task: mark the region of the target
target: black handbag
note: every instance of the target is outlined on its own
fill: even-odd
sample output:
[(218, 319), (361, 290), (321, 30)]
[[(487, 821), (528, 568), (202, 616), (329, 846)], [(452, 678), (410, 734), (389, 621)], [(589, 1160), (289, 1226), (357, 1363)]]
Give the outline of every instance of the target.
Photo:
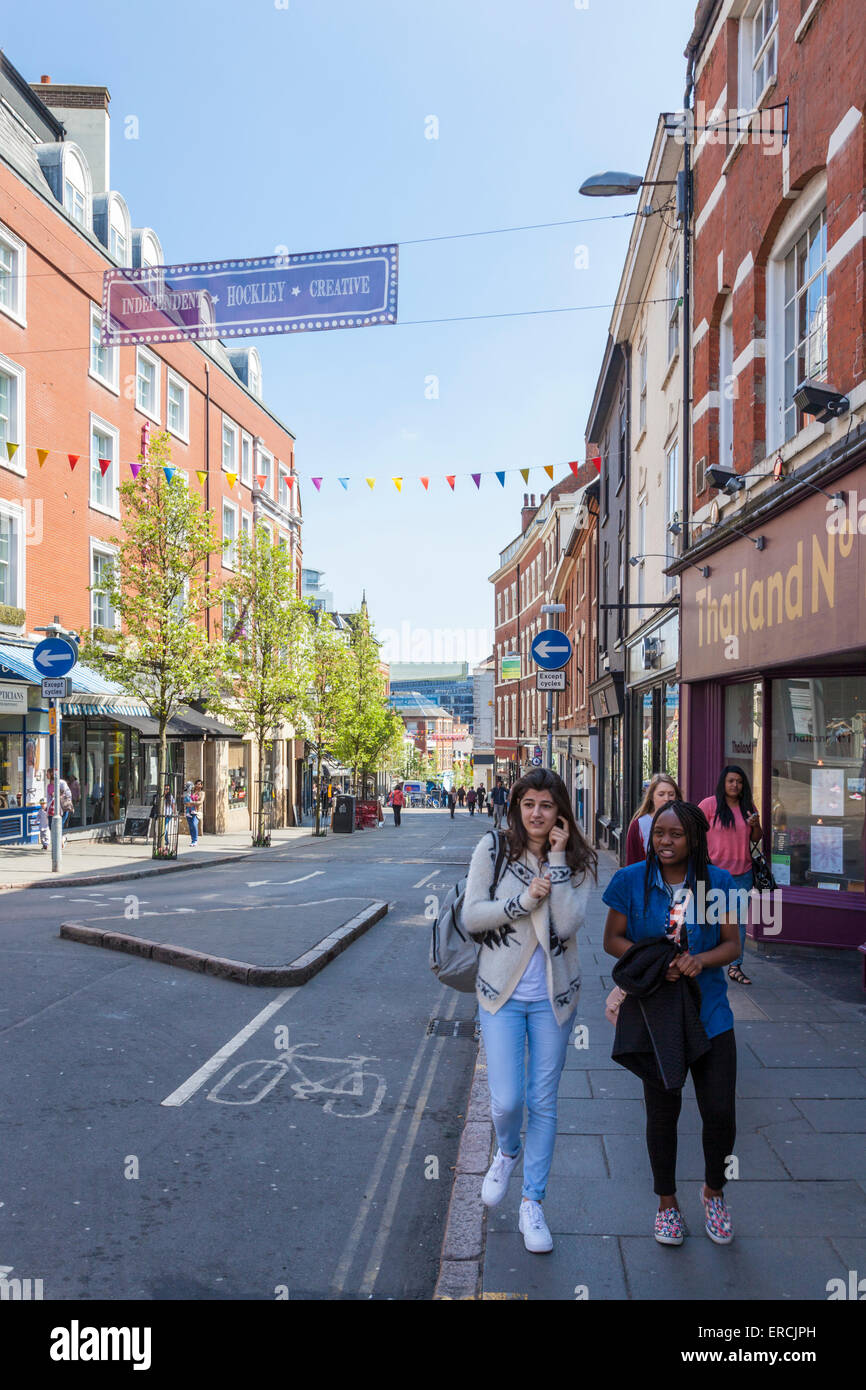
[(776, 890), (777, 886), (769, 865), (761, 849), (758, 841), (753, 841), (750, 847), (752, 863), (753, 888), (760, 892)]

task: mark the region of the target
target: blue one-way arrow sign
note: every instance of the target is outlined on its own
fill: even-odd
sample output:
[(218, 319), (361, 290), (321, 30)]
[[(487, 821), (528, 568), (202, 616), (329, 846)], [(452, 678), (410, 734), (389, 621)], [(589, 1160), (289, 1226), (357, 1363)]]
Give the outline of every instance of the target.
[(537, 634), (531, 645), (531, 656), (537, 665), (548, 670), (558, 669), (566, 665), (572, 653), (572, 643), (566, 635), (557, 629), (546, 629)]
[(78, 647), (72, 640), (60, 637), (52, 637), (44, 640), (35, 647), (32, 656), (33, 664), (41, 676), (64, 676), (74, 668), (78, 661)]

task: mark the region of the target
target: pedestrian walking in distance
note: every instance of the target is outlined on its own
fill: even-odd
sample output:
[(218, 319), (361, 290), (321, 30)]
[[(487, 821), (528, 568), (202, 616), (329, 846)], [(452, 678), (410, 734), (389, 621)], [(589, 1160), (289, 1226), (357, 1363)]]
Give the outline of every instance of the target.
[(401, 826), (401, 812), (405, 802), (404, 794), (402, 788), (402, 784), (398, 784), (392, 793), (391, 801), (394, 817), (395, 828)]
[(474, 816), (477, 796), (474, 788), (470, 788), (466, 795), (466, 800), (471, 817)]
[(477, 792), (477, 803), (479, 814), (483, 813), (486, 793), (484, 785), (479, 785)]
[(460, 807), (462, 809), (464, 805), (465, 797), (465, 788), (461, 786), (458, 790), (457, 794)]
[[(721, 771), (714, 794), (698, 803), (709, 823), (708, 848), (711, 862), (732, 874), (735, 887), (749, 891), (753, 885), (751, 842), (760, 840), (763, 834), (748, 778), (744, 770), (736, 765), (727, 765)], [(748, 919), (748, 906), (740, 911), (740, 951), (728, 970), (729, 978), (742, 985), (751, 985), (752, 981), (742, 970)]]
[[(710, 1046), (690, 1066), (702, 1124), (705, 1182), (701, 1189), (706, 1232), (715, 1243), (728, 1244), (733, 1236), (731, 1217), (724, 1198), (726, 1158), (734, 1152), (735, 1130), (736, 1047), (724, 969), (739, 949), (737, 923), (729, 914), (700, 910), (710, 889), (733, 890), (732, 875), (708, 861), (707, 820), (699, 807), (678, 800), (663, 805), (654, 815), (646, 861), (617, 870), (602, 896), (609, 908), (603, 938), (605, 952), (619, 959), (636, 943), (668, 935), (675, 893), (681, 889), (687, 904), (681, 939), (685, 949), (673, 959), (657, 992), (656, 1009), (664, 1006), (667, 984), (676, 984), (680, 977), (697, 981), (700, 995), (700, 1021)], [(656, 1078), (643, 1078), (648, 1152), (659, 1203), (654, 1224), (654, 1237), (660, 1244), (681, 1245), (686, 1227), (678, 1204), (676, 1183), (677, 1125), (682, 1103), (682, 1089), (665, 1089), (655, 1061)]]
[(626, 865), (645, 861), (651, 823), (656, 810), (662, 805), (674, 800), (681, 800), (680, 790), (675, 780), (666, 773), (658, 773), (653, 776), (648, 785), (642, 802), (630, 824), (626, 841)]
[(507, 790), (504, 786), (501, 777), (497, 777), (495, 785), (491, 795), (491, 801), (493, 808), (494, 827), (498, 829), (501, 825), (502, 820), (506, 809), (508, 798), (508, 794)]
[(455, 791), (452, 787), (448, 794), (448, 803), (450, 810), (450, 818), (454, 819), (457, 802), (457, 796)]
[[(462, 916), (469, 933), (480, 940), (476, 986), (481, 1028), (486, 1052), (492, 1116), (499, 1148), (482, 1186), (482, 1201), (491, 1208), (503, 1200), (520, 1153), (525, 1093), (528, 1114), (523, 1167), (523, 1183), (518, 1225), (528, 1252), (549, 1252), (554, 1244), (542, 1210), (556, 1135), (558, 1088), (579, 995), (580, 975), (576, 935), (583, 922), (590, 885), (595, 878), (596, 856), (574, 820), (565, 784), (557, 774), (539, 768), (517, 782), (512, 792), (507, 830), (483, 835), (471, 857)], [(507, 854), (498, 878), (494, 883), (499, 836), (507, 836)]]

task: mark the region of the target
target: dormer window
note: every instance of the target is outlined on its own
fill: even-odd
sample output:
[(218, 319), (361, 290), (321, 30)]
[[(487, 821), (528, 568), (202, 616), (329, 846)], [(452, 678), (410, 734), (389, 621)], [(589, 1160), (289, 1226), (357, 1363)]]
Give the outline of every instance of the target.
[(257, 351), (252, 349), (249, 356), (249, 378), (248, 382), (250, 391), (256, 398), (261, 399), (262, 389), (262, 378), (261, 363)]
[(63, 205), (68, 215), (81, 226), (87, 226), (87, 180), (84, 167), (78, 156), (72, 150), (66, 150), (63, 171)]

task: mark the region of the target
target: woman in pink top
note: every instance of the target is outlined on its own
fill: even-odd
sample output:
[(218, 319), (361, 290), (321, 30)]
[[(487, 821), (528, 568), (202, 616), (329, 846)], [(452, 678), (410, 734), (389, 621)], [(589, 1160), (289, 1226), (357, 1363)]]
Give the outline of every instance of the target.
[(656, 773), (647, 786), (643, 800), (630, 824), (626, 841), (626, 865), (645, 861), (651, 823), (655, 812), (663, 805), (674, 800), (682, 800), (680, 790), (674, 778), (665, 773)]
[[(731, 872), (736, 888), (750, 890), (753, 884), (750, 842), (760, 840), (763, 834), (748, 778), (743, 769), (736, 765), (727, 765), (721, 771), (714, 795), (703, 799), (699, 804), (710, 826), (707, 838), (710, 862)], [(752, 983), (742, 970), (746, 932), (747, 912), (740, 922), (741, 956), (728, 967), (729, 978), (741, 984), (748, 985)]]

